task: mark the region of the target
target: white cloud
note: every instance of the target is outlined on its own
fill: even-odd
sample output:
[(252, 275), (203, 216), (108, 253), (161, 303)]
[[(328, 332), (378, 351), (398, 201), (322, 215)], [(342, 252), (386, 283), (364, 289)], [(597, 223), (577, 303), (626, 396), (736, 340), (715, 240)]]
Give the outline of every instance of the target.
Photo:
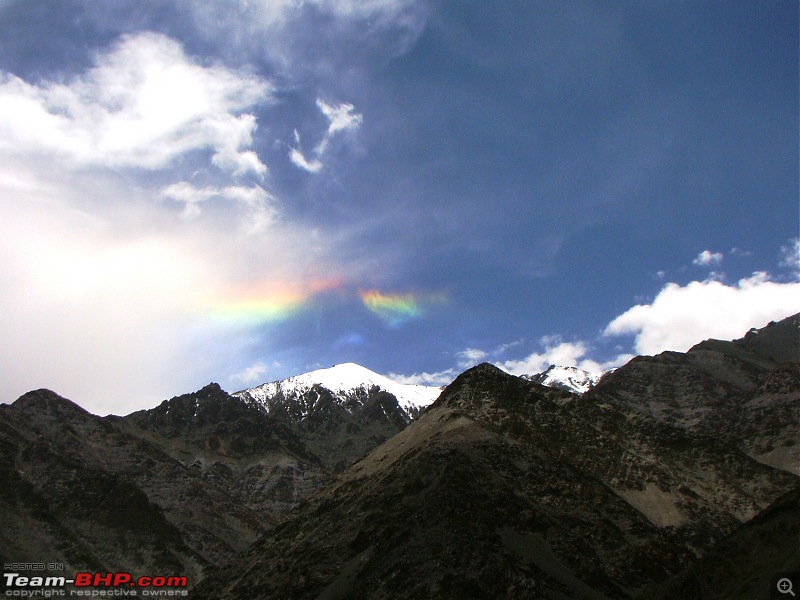
[(267, 365), (260, 361), (235, 374), (230, 376), (230, 380), (235, 383), (247, 385), (252, 384), (263, 383), (263, 379), (268, 370)]
[(276, 201), (272, 195), (259, 186), (246, 187), (233, 185), (222, 188), (207, 187), (197, 188), (186, 182), (178, 182), (161, 189), (159, 196), (184, 203), (183, 218), (193, 219), (199, 217), (201, 213), (200, 205), (212, 198), (218, 197), (237, 202), (245, 208), (240, 230), (249, 235), (264, 233), (275, 220), (277, 214)]
[(320, 171), (323, 165), (321, 161), (317, 158), (313, 159), (309, 161), (298, 148), (290, 148), (289, 156), (292, 163), (298, 167), (312, 173), (316, 173)]
[(473, 366), (483, 361), (488, 357), (488, 353), (482, 350), (473, 348), (469, 348), (465, 350), (457, 353), (456, 355), (459, 367), (466, 368)]
[(724, 256), (721, 252), (712, 252), (708, 250), (704, 250), (698, 254), (696, 258), (692, 262), (693, 265), (698, 266), (717, 266), (722, 263)]
[(442, 371), (431, 373), (423, 372), (410, 375), (402, 375), (394, 373), (390, 373), (386, 376), (397, 383), (406, 384), (436, 386), (445, 386), (449, 384), (458, 376), (459, 372), (455, 369), (448, 369)]
[(586, 357), (588, 350), (588, 345), (584, 341), (570, 342), (564, 342), (552, 337), (546, 337), (541, 340), (545, 347), (542, 352), (534, 352), (520, 360), (510, 360), (497, 364), (504, 370), (514, 375), (533, 374), (539, 373), (547, 369), (550, 365), (573, 366), (589, 371), (599, 371), (604, 370), (604, 366), (597, 362)]
[[(1, 401), (9, 402), (30, 389), (49, 387), (93, 411), (126, 413), (243, 369), (237, 362), (255, 342), (240, 321), (220, 319), (218, 314), (247, 310), (288, 290), (336, 274), (338, 266), (330, 259), (332, 240), (289, 222), (273, 227), (278, 215), (277, 200), (263, 186), (251, 183), (267, 170), (250, 147), (256, 124), (249, 108), (270, 100), (270, 84), (252, 75), (192, 62), (176, 42), (152, 33), (126, 37), (95, 59), (93, 69), (61, 81), (28, 82), (7, 74), (0, 75), (0, 325)], [(144, 172), (167, 168), (173, 184), (163, 184), (164, 174)], [(175, 220), (176, 205), (185, 218)]]
[(197, 188), (185, 182), (178, 182), (162, 189), (160, 193), (161, 196), (184, 204), (183, 214), (184, 218), (197, 218), (201, 213), (200, 204), (215, 196), (219, 195), (219, 190), (211, 187)]
[(633, 307), (610, 322), (605, 331), (605, 336), (635, 335), (635, 349), (638, 354), (651, 355), (667, 350), (684, 351), (706, 338), (736, 339), (753, 327), (759, 327), (797, 312), (800, 301), (800, 284), (774, 282), (764, 273), (754, 273), (751, 277), (740, 280), (735, 286), (712, 280), (692, 282), (685, 286), (669, 282), (651, 303)]
[(342, 103), (338, 105), (330, 105), (317, 98), (317, 105), (320, 110), (329, 120), (329, 126), (327, 132), (328, 136), (331, 136), (338, 132), (356, 129), (362, 124), (363, 120), (362, 115), (353, 112), (355, 108), (351, 103)]
[(297, 130), (294, 130), (294, 136), (297, 147), (290, 147), (289, 156), (290, 160), (296, 166), (311, 173), (318, 173), (323, 167), (322, 159), (328, 148), (333, 137), (344, 132), (353, 131), (359, 128), (363, 121), (362, 114), (354, 113), (355, 107), (347, 102), (336, 105), (330, 105), (317, 98), (317, 106), (329, 121), (329, 125), (322, 139), (313, 151), (314, 158), (309, 160), (301, 150), (300, 136)]
[(78, 166), (132, 167), (150, 169), (164, 168), (180, 156), (192, 151), (211, 150), (213, 164), (232, 174), (252, 173), (263, 177), (267, 168), (248, 147), (256, 127), (255, 118), (244, 111), (270, 100), (272, 88), (269, 83), (251, 74), (235, 72), (223, 67), (197, 65), (187, 57), (178, 43), (162, 35), (143, 33), (124, 37), (108, 53), (95, 55), (95, 67), (65, 83), (53, 81), (32, 84), (12, 75), (0, 73), (0, 153), (13, 153), (17, 156), (42, 155)]
[(221, 195), (225, 198), (236, 201), (246, 208), (240, 227), (241, 231), (248, 235), (257, 235), (265, 232), (270, 225), (275, 221), (277, 213), (274, 196), (259, 186), (246, 187), (238, 186), (228, 186), (221, 191)]

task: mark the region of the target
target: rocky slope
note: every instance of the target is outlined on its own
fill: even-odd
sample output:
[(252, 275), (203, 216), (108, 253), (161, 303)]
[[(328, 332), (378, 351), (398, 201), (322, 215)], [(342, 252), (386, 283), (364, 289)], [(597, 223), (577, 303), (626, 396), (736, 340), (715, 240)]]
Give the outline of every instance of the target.
[(644, 593), (641, 597), (656, 600), (728, 600), (732, 598), (747, 600), (770, 597), (778, 573), (800, 572), (800, 491), (794, 491), (778, 499), (774, 504), (722, 541), (707, 554), (678, 575), (661, 585)]
[(611, 403), (626, 416), (629, 431), (640, 418), (647, 417), (690, 433), (713, 439), (720, 445), (734, 446), (757, 460), (800, 475), (800, 327), (800, 326), (800, 314), (757, 330), (752, 330), (744, 337), (736, 341), (707, 340), (690, 349), (687, 353), (667, 352), (651, 357), (637, 357), (604, 378), (581, 398), (579, 404), (586, 418), (604, 420), (604, 403)]
[[(127, 433), (124, 429), (88, 413), (76, 405), (46, 390), (27, 393), (11, 406), (0, 406), (0, 542), (0, 555), (4, 562), (60, 562), (81, 569), (185, 572), (189, 576), (198, 577), (203, 568), (216, 558), (225, 559), (243, 547), (224, 547), (211, 543), (205, 555), (190, 546), (177, 527), (137, 483), (147, 479), (174, 480), (173, 491), (184, 487), (191, 491), (193, 478), (185, 467), (172, 459), (157, 446)], [(220, 490), (209, 490), (202, 499), (188, 491), (187, 505), (205, 510), (225, 505), (213, 494), (226, 495)], [(257, 516), (231, 508), (229, 521), (253, 532), (251, 538), (261, 529)]]

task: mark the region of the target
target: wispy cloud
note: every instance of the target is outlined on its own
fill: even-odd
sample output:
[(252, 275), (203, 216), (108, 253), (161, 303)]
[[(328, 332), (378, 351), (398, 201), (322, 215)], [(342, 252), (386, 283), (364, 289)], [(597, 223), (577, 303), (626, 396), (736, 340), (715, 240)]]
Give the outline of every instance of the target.
[(182, 214), (184, 218), (190, 219), (198, 217), (201, 213), (200, 205), (210, 199), (219, 195), (219, 190), (211, 187), (197, 188), (186, 182), (178, 182), (161, 189), (160, 196), (185, 204)]
[(209, 187), (197, 188), (186, 182), (178, 182), (162, 189), (159, 194), (161, 197), (185, 204), (181, 215), (186, 219), (196, 219), (202, 214), (201, 205), (214, 197), (236, 202), (244, 209), (240, 229), (247, 234), (251, 235), (263, 233), (274, 221), (277, 214), (276, 201), (274, 197), (261, 187), (256, 185), (249, 187), (232, 185), (222, 188)]
[(453, 368), (431, 373), (426, 372), (416, 373), (410, 375), (405, 375), (393, 373), (388, 374), (389, 378), (399, 383), (416, 385), (443, 386), (447, 385), (453, 381), (459, 373), (458, 369)]
[(362, 115), (354, 112), (355, 108), (352, 104), (346, 103), (335, 105), (328, 104), (317, 98), (317, 106), (330, 123), (324, 135), (313, 151), (313, 158), (307, 158), (302, 151), (300, 135), (297, 130), (294, 131), (295, 147), (290, 147), (289, 158), (295, 166), (312, 173), (318, 173), (323, 167), (322, 159), (334, 137), (348, 131), (353, 131), (359, 128), (363, 121)]
[(318, 147), (320, 152), (324, 151), (330, 138), (338, 132), (357, 129), (362, 124), (363, 120), (362, 115), (353, 112), (355, 108), (351, 103), (343, 103), (336, 105), (330, 105), (318, 98), (317, 105), (321, 112), (329, 119), (329, 126), (325, 137)]
[(268, 371), (267, 365), (259, 361), (241, 371), (230, 376), (229, 380), (233, 383), (243, 385), (259, 383), (263, 383), (263, 379)]
[(462, 368), (467, 368), (484, 361), (489, 356), (489, 352), (475, 348), (467, 348), (466, 350), (458, 352), (456, 355), (458, 362), (458, 366)]
[[(292, 163), (296, 166), (311, 173), (317, 173), (322, 169), (323, 164), (319, 158), (314, 158), (309, 161), (304, 155), (299, 147), (295, 148), (290, 148), (289, 157)], [(299, 141), (299, 136), (297, 138)]]
[(790, 275), (796, 279), (800, 277), (800, 238), (795, 238), (790, 240), (786, 245), (781, 246), (779, 267), (789, 271)]

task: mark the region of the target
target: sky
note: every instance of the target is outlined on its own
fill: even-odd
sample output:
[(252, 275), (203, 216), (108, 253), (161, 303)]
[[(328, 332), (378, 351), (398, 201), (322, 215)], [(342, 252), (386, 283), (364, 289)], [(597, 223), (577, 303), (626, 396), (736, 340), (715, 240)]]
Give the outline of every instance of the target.
[(597, 370), (621, 365), (635, 355), (685, 350), (707, 337), (731, 339), (800, 310), (798, 171), (798, 3), (793, 0), (726, 2), (485, 2), (474, 0), (109, 0), (0, 0), (0, 402), (10, 402), (30, 389), (49, 388), (98, 414), (126, 414), (215, 381), (231, 392), (337, 363), (355, 362), (399, 381), (443, 385), (472, 365), (488, 360), (514, 374), (539, 372), (556, 363)]

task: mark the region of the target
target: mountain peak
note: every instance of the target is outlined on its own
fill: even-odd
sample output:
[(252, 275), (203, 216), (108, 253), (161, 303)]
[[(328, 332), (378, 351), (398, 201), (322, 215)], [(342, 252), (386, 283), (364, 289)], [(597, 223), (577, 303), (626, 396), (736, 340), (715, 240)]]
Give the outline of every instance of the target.
[(546, 370), (538, 374), (522, 376), (536, 383), (549, 387), (559, 389), (577, 394), (583, 394), (595, 385), (605, 373), (601, 371), (592, 372), (581, 369), (577, 367), (557, 365), (550, 365)]
[[(489, 405), (499, 403), (503, 405), (524, 405), (531, 399), (531, 392), (537, 393), (548, 390), (534, 384), (526, 378), (512, 375), (489, 363), (483, 363), (469, 369), (457, 377), (451, 384), (446, 387), (434, 406), (442, 406), (477, 413), (481, 412)], [(548, 393), (560, 395), (561, 391), (554, 390)]]
[(398, 383), (363, 366), (350, 362), (346, 362), (294, 376), (237, 392), (233, 395), (249, 403), (257, 405), (268, 412), (275, 399), (280, 397), (284, 399), (299, 398), (316, 388), (323, 388), (342, 402), (355, 396), (362, 397), (367, 395), (374, 389), (387, 392), (396, 398), (401, 408), (409, 415), (415, 414), (432, 403), (440, 394), (442, 388), (430, 386)]
[(15, 401), (12, 406), (23, 411), (28, 412), (63, 414), (73, 414), (88, 415), (88, 412), (75, 403), (48, 389), (38, 389), (24, 394)]

